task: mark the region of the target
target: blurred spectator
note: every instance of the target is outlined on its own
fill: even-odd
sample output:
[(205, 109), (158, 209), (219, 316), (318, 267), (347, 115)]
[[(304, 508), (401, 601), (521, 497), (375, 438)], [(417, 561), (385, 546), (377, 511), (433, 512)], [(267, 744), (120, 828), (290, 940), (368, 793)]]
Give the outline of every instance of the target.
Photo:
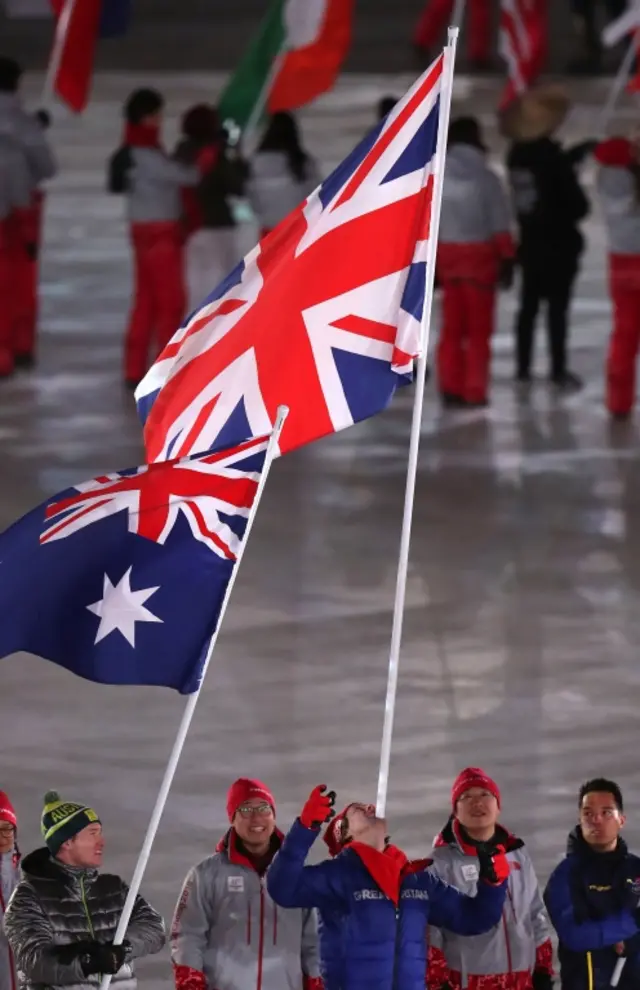
[(602, 71), (603, 51), (601, 36), (604, 25), (599, 17), (600, 12), (606, 16), (602, 20), (613, 20), (619, 17), (624, 13), (627, 6), (626, 0), (571, 0), (572, 11), (580, 38), (582, 51), (568, 66), (569, 71), (578, 74), (595, 74)]
[(238, 262), (238, 246), (235, 221), (230, 197), (243, 195), (248, 173), (248, 165), (228, 149), (226, 133), (221, 126), (217, 110), (212, 106), (200, 104), (190, 108), (182, 118), (182, 137), (176, 149), (175, 158), (187, 165), (195, 165), (200, 173), (198, 185), (184, 189), (185, 220), (187, 225), (186, 270), (189, 298), (188, 309), (192, 312), (232, 270)]
[(250, 178), (247, 190), (250, 202), (264, 236), (274, 228), (311, 193), (321, 180), (314, 159), (303, 149), (296, 120), (291, 113), (283, 111), (273, 114), (257, 152), (250, 163)]
[[(469, 68), (477, 73), (491, 69), (491, 0), (467, 0), (468, 16), (468, 29), (467, 33), (469, 54)], [(454, 9), (454, 0), (426, 0), (425, 7), (414, 32), (414, 45), (423, 57), (428, 57), (432, 49), (444, 43), (444, 31), (451, 23), (451, 19)]]

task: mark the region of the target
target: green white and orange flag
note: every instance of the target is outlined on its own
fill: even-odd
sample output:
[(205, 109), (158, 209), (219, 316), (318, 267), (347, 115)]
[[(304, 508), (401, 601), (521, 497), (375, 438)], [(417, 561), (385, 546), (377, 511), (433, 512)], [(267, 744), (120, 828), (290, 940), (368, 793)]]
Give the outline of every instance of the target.
[(243, 130), (249, 121), (256, 123), (264, 112), (272, 113), (278, 110), (293, 110), (308, 103), (333, 86), (350, 46), (354, 0), (274, 0), (261, 27), (219, 100), (222, 120), (232, 120)]

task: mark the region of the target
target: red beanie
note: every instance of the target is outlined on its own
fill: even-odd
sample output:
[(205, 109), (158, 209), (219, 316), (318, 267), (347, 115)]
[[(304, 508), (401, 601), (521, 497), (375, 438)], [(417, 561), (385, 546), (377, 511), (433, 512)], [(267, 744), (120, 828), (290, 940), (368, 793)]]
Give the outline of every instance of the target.
[(249, 799), (261, 798), (266, 802), (270, 804), (275, 815), (276, 810), (274, 797), (267, 787), (260, 781), (256, 779), (240, 778), (233, 783), (229, 789), (227, 797), (227, 813), (230, 821), (232, 821), (239, 806)]
[(451, 794), (452, 806), (455, 813), (457, 802), (464, 792), (474, 787), (482, 788), (490, 792), (496, 798), (499, 807), (501, 803), (500, 791), (494, 780), (480, 768), (468, 767), (459, 773), (453, 784)]
[(341, 827), (347, 813), (351, 805), (347, 805), (328, 825), (323, 836), (323, 840), (327, 846), (331, 857), (335, 857), (342, 851), (345, 846), (341, 838)]
[(13, 806), (6, 793), (0, 790), (0, 820), (6, 821), (13, 825), (17, 829), (17, 817)]

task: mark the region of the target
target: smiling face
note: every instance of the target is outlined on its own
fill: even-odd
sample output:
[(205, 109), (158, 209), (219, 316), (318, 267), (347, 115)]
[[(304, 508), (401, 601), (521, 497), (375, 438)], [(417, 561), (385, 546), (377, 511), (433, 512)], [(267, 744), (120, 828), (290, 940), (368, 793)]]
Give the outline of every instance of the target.
[(485, 841), (493, 836), (499, 815), (499, 806), (496, 797), (487, 789), (480, 787), (472, 787), (463, 792), (456, 804), (456, 815), (460, 823), (472, 837)]
[(101, 866), (105, 842), (102, 832), (102, 827), (100, 823), (95, 823), (87, 826), (62, 845), (57, 855), (60, 860), (70, 866), (81, 868), (97, 868)]
[(255, 855), (262, 855), (269, 849), (271, 838), (275, 829), (275, 817), (271, 805), (259, 798), (247, 799), (236, 811), (232, 823), (237, 834), (249, 852)]
[(618, 808), (615, 797), (611, 793), (594, 791), (584, 795), (580, 807), (580, 822), (583, 838), (596, 852), (608, 852), (616, 849), (619, 833), (625, 823), (625, 816)]
[(384, 847), (386, 832), (386, 819), (376, 817), (375, 804), (352, 803), (345, 813), (345, 824), (344, 828), (349, 840), (360, 842), (380, 849)]

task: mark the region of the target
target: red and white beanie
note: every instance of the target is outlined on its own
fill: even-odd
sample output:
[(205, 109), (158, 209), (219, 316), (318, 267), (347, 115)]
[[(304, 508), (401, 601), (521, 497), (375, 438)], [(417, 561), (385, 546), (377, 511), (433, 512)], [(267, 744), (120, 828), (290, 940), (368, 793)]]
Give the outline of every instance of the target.
[(8, 822), (11, 824), (17, 829), (17, 816), (14, 808), (5, 791), (0, 791), (0, 820)]
[(257, 779), (239, 778), (233, 783), (229, 789), (227, 797), (227, 812), (230, 823), (232, 821), (238, 808), (246, 801), (252, 799), (262, 799), (272, 807), (275, 817), (276, 809), (274, 797), (266, 785)]
[(459, 773), (453, 784), (451, 794), (452, 807), (455, 814), (457, 803), (461, 796), (468, 790), (475, 787), (484, 789), (490, 792), (496, 798), (499, 808), (501, 803), (500, 790), (494, 780), (484, 771), (480, 768), (468, 767)]

